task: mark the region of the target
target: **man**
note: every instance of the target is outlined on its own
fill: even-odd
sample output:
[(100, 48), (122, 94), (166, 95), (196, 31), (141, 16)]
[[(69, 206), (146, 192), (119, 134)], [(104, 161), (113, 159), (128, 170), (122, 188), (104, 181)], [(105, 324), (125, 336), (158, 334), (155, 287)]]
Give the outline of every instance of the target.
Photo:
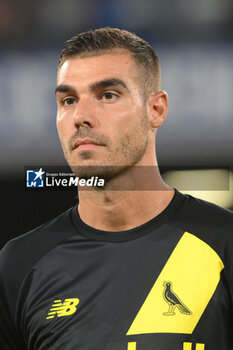
[(161, 88), (160, 68), (157, 56), (148, 43), (129, 32), (117, 29), (103, 28), (77, 35), (67, 42), (60, 56), (57, 79), (56, 95), (58, 107), (57, 128), (66, 159), (77, 176), (87, 178), (92, 175), (105, 178), (104, 188), (94, 187), (88, 191), (79, 189), (79, 204), (46, 224), (8, 243), (0, 254), (0, 301), (1, 310), (0, 323), (0, 349), (73, 350), (220, 350), (232, 349), (232, 325), (233, 214), (229, 211), (173, 190), (163, 182), (158, 169), (155, 151), (155, 138), (157, 130), (166, 117), (168, 105), (167, 95)]

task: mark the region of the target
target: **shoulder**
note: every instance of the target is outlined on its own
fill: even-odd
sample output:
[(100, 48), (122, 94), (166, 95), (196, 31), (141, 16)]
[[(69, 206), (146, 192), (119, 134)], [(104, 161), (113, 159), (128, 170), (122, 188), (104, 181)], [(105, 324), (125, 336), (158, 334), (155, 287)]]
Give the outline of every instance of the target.
[(71, 220), (71, 213), (72, 209), (70, 209), (65, 212), (43, 224), (24, 234), (16, 238), (11, 240), (5, 245), (0, 254), (0, 267), (2, 262), (10, 253), (10, 261), (14, 260), (15, 264), (18, 258), (21, 262), (25, 260), (29, 260), (37, 258), (59, 242), (61, 240), (68, 238), (73, 232), (72, 230), (73, 226)]
[(184, 195), (184, 199), (182, 208), (177, 214), (175, 220), (181, 224), (181, 223), (193, 225), (196, 229), (200, 228), (200, 229), (204, 228), (208, 230), (211, 229), (211, 230), (221, 228), (224, 226), (225, 231), (232, 230), (233, 228), (233, 212), (227, 209), (221, 207), (213, 203), (206, 201), (200, 199), (189, 195)]
[(76, 232), (71, 220), (71, 208), (64, 213), (44, 224), (16, 238), (9, 241), (4, 247), (0, 253), (0, 285), (4, 287), (5, 293), (11, 299), (13, 305), (17, 297), (18, 291), (23, 280), (27, 273), (40, 258), (62, 241), (67, 239)]
[(171, 224), (181, 229), (194, 235), (206, 243), (220, 255), (223, 260), (228, 256), (233, 256), (232, 252), (233, 244), (233, 212), (212, 203), (187, 195), (183, 195), (179, 193), (179, 195), (184, 197), (183, 204), (176, 214), (171, 220)]

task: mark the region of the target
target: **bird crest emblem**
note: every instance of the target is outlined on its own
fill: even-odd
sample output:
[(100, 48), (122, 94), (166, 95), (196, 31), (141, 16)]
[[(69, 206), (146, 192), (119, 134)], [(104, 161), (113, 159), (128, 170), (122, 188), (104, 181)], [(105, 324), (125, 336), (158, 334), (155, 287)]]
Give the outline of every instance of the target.
[(168, 311), (163, 313), (164, 316), (170, 316), (175, 315), (175, 311), (176, 307), (182, 314), (188, 315), (191, 315), (192, 313), (184, 304), (180, 299), (174, 292), (172, 289), (172, 283), (169, 281), (164, 281), (163, 285), (164, 287), (163, 294), (164, 300), (168, 303), (169, 307)]

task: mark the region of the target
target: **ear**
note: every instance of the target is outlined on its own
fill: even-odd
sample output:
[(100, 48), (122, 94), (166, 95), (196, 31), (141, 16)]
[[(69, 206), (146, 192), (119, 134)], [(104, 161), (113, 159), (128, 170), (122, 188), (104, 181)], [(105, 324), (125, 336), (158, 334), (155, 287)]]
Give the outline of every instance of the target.
[(166, 117), (168, 108), (168, 96), (166, 92), (164, 91), (158, 91), (160, 92), (152, 93), (150, 94), (147, 100), (148, 119), (149, 127), (150, 128), (157, 128), (162, 125)]

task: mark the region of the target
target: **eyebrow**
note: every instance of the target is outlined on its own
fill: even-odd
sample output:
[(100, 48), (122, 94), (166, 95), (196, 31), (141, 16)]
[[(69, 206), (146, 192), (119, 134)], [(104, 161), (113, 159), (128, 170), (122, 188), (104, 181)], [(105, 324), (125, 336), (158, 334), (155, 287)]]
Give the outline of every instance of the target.
[[(99, 81), (98, 81), (90, 85), (90, 90), (93, 91), (99, 90), (104, 88), (116, 86), (121, 86), (126, 89), (129, 90), (129, 89), (125, 83), (125, 82), (119, 79), (114, 78), (111, 78)], [(58, 85), (55, 90), (55, 94), (59, 92), (62, 93), (67, 93), (67, 92), (71, 93), (76, 94), (76, 92), (75, 88), (69, 85), (64, 85), (60, 84), (62, 85)]]
[(64, 85), (60, 84), (62, 85), (58, 85), (55, 90), (55, 95), (57, 92), (64, 93), (70, 92), (72, 93), (76, 93), (76, 92), (75, 88), (69, 85)]
[(114, 78), (110, 78), (108, 79), (103, 80), (93, 83), (90, 87), (90, 88), (92, 91), (99, 90), (103, 88), (118, 86), (120, 86), (128, 90), (129, 90), (127, 86), (124, 81), (123, 81), (119, 79)]

